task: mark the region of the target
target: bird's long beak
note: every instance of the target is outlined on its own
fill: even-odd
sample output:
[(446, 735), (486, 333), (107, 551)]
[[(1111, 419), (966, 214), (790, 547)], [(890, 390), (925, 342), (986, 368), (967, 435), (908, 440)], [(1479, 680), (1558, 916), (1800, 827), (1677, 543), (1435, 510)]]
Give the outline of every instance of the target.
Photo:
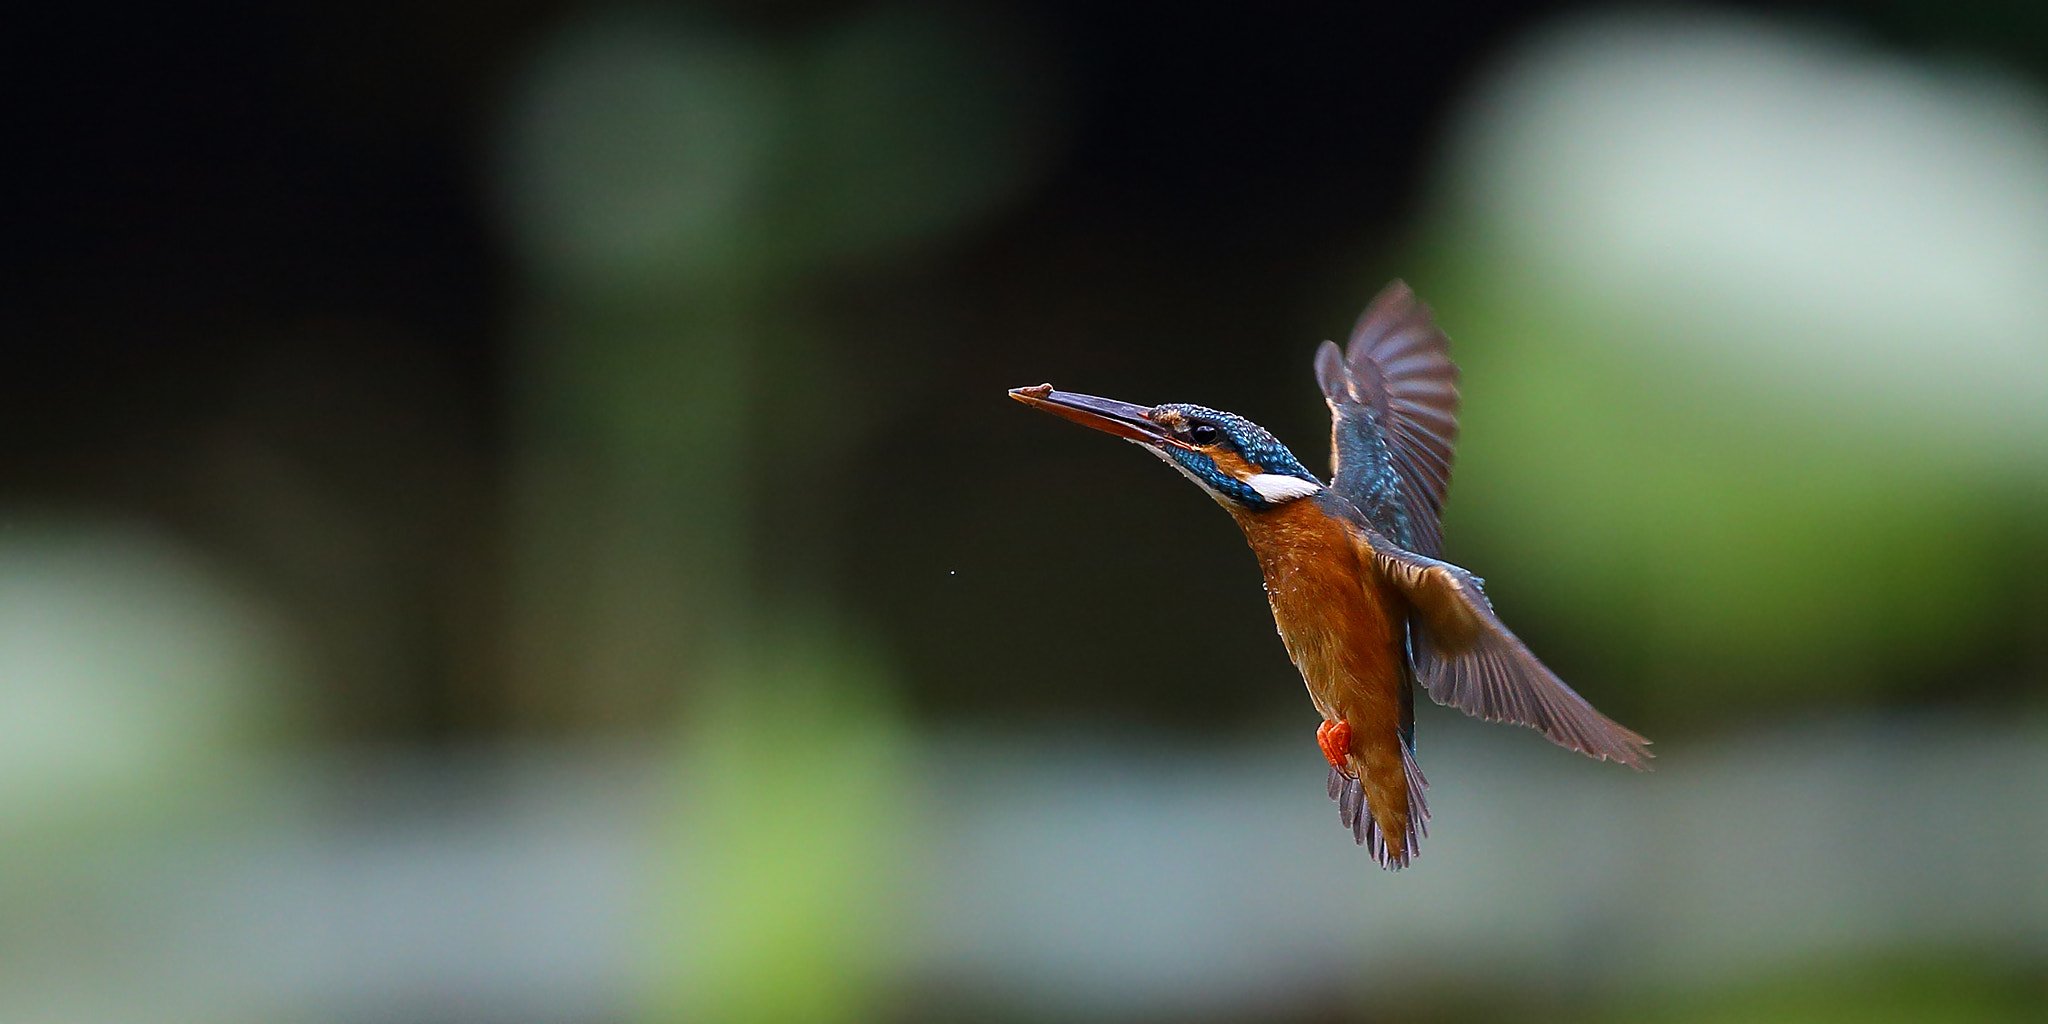
[(1085, 395), (1054, 390), (1049, 383), (1036, 386), (1012, 389), (1007, 393), (1015, 400), (1068, 420), (1127, 439), (1156, 446), (1181, 443), (1151, 420), (1149, 407)]

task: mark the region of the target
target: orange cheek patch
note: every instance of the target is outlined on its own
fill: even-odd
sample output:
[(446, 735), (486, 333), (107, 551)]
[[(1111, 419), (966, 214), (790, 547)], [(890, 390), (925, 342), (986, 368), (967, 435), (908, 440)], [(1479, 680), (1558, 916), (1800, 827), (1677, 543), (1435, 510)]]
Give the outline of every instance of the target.
[(1243, 480), (1263, 472), (1260, 468), (1255, 466), (1238, 453), (1228, 450), (1213, 450), (1208, 453), (1219, 469), (1236, 479)]

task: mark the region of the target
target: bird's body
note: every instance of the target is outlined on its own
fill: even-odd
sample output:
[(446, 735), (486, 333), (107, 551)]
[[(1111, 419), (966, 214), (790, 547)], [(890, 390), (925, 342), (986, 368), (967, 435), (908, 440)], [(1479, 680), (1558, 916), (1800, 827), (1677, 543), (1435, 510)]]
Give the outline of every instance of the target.
[(1554, 741), (1592, 755), (1643, 767), (1647, 741), (1601, 715), (1539, 662), (1495, 617), (1476, 576), (1435, 558), (1440, 548), (1440, 520), (1456, 434), (1457, 372), (1427, 310), (1397, 281), (1367, 308), (1345, 352), (1327, 342), (1317, 354), (1316, 373), (1333, 416), (1333, 478), (1326, 487), (1269, 433), (1239, 416), (1191, 405), (1141, 406), (1055, 391), (1048, 385), (1011, 391), (1019, 401), (1138, 443), (1188, 476), (1235, 517), (1258, 559), (1278, 631), (1324, 722), (1317, 739), (1332, 768), (1330, 790), (1346, 827), (1388, 868), (1406, 865), (1426, 827), (1425, 783), (1413, 750), (1413, 685), (1419, 681), (1435, 700), (1481, 717), (1533, 725)]
[(1343, 723), (1350, 740), (1332, 760), (1332, 768), (1360, 784), (1365, 805), (1383, 834), (1399, 835), (1395, 849), (1406, 851), (1411, 826), (1418, 831), (1426, 819), (1419, 788), (1411, 792), (1412, 687), (1406, 649), (1407, 600), (1359, 555), (1354, 530), (1339, 499), (1327, 492), (1262, 512), (1236, 511), (1235, 516), (1259, 561), (1270, 606), (1286, 650), (1303, 677), (1313, 703), (1326, 722)]

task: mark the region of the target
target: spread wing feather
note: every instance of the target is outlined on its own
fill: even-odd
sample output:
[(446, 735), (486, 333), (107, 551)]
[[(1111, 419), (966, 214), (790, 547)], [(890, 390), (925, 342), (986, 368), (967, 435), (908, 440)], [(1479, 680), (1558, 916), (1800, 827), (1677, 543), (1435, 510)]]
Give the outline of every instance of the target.
[(1317, 378), (1332, 412), (1333, 488), (1404, 545), (1431, 556), (1441, 551), (1440, 518), (1449, 482), (1458, 430), (1459, 372), (1449, 357), (1447, 338), (1434, 324), (1431, 311), (1398, 279), (1382, 290), (1359, 319), (1344, 350), (1326, 341), (1316, 357)]
[(1368, 534), (1360, 539), (1381, 571), (1403, 592), (1411, 606), (1411, 649), (1417, 677), (1433, 700), (1482, 719), (1532, 726), (1554, 742), (1596, 758), (1613, 760), (1642, 770), (1650, 758), (1648, 740), (1602, 715), (1551, 671), (1498, 619), (1477, 578), (1461, 567), (1397, 548), (1384, 538)]

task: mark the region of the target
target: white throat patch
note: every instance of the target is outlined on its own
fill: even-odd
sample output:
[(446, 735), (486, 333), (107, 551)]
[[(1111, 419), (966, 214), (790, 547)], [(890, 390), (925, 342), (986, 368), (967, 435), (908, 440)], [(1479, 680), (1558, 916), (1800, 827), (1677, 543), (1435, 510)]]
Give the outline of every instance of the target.
[[(1317, 493), (1323, 488), (1314, 482), (1286, 475), (1261, 473), (1245, 478), (1244, 482), (1270, 504), (1282, 504)], [(1161, 448), (1133, 440), (1133, 443), (1153, 454), (1198, 485), (1216, 501), (1228, 507), (1232, 505), (1231, 500), (1214, 490), (1207, 482), (1181, 464)]]
[(1322, 489), (1320, 485), (1310, 481), (1291, 476), (1276, 474), (1259, 474), (1246, 478), (1244, 482), (1268, 502), (1280, 504), (1314, 494)]

